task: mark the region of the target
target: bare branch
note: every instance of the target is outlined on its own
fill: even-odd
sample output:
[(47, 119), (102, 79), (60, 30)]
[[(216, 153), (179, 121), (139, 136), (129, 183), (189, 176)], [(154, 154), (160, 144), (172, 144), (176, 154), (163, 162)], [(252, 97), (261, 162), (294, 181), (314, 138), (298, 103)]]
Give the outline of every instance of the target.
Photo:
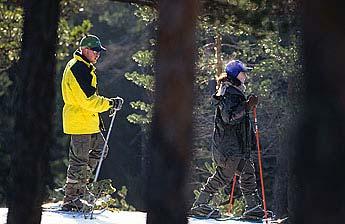
[(14, 0), (10, 1), (6, 1), (2, 2), (4, 4), (8, 6), (22, 7), (23, 5), (23, 0)]
[(222, 48), (224, 45), (226, 47), (238, 49), (240, 49), (242, 48), (236, 45), (226, 44), (222, 44)]
[(158, 8), (158, 4), (157, 0), (111, 0), (109, 1), (114, 1), (118, 2), (127, 3), (136, 4), (140, 6), (146, 6), (157, 9)]
[(215, 43), (210, 43), (206, 44), (200, 48), (204, 48), (207, 49), (205, 48), (210, 48), (214, 46)]
[(4, 68), (0, 68), (0, 74), (4, 72), (5, 72), (11, 68), (11, 65), (8, 66)]

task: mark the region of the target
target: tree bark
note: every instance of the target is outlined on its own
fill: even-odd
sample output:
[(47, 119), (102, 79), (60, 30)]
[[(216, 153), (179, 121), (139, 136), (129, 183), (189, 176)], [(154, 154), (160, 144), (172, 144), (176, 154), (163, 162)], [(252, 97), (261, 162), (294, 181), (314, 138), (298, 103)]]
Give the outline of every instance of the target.
[(288, 147), (289, 143), (285, 136), (284, 136), (281, 144), (279, 144), (280, 148), (277, 158), (276, 172), (275, 176), (275, 180), (273, 188), (273, 200), (274, 214), (278, 217), (284, 217), (288, 215), (288, 184), (287, 186), (288, 180), (288, 151), (290, 148)]
[(223, 69), (222, 53), (221, 49), (222, 45), (222, 39), (221, 34), (217, 33), (215, 37), (215, 45), (214, 50), (215, 48), (216, 65), (216, 80), (220, 77), (222, 73), (224, 68)]
[(344, 71), (345, 33), (345, 15), (343, 9), (336, 0), (325, 1), (319, 0), (303, 0), (303, 9), (304, 49), (303, 48), (305, 80), (305, 92), (304, 111), (301, 117), (297, 134), (297, 144), (294, 149), (291, 161), (291, 173), (290, 192), (294, 195), (290, 196), (292, 213), (290, 214), (292, 223), (311, 223), (315, 224), (328, 223), (345, 223), (345, 180), (344, 175), (345, 165), (344, 161), (345, 155), (345, 102), (345, 93), (344, 89), (345, 77)]
[(156, 88), (154, 111), (152, 124), (151, 147), (150, 152), (152, 163), (151, 161), (148, 177), (148, 193), (147, 204), (148, 208), (147, 223), (152, 224), (187, 223), (186, 189), (187, 172), (190, 164), (192, 132), (192, 109), (194, 70), (196, 56), (195, 35), (195, 25), (198, 12), (198, 0), (178, 0), (174, 1), (166, 0), (159, 1), (159, 27), (157, 59), (156, 69), (157, 73), (155, 78)]
[(57, 34), (57, 27), (59, 15), (59, 0), (34, 0), (30, 1), (24, 1), (24, 17), (25, 15), (22, 49), (17, 83), (18, 87), (18, 93), (16, 103), (16, 108), (15, 141), (12, 156), (10, 178), (10, 188), (8, 205), (9, 209), (7, 224), (41, 223), (41, 205), (46, 192), (45, 188), (48, 171), (49, 148), (52, 138), (52, 119), (54, 110), (55, 94), (54, 80), (55, 72), (55, 58)]

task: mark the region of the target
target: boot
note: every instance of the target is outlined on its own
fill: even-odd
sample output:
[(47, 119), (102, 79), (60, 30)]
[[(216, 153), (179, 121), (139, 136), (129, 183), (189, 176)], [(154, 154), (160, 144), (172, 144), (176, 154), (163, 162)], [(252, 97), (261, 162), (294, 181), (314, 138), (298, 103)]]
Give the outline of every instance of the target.
[(264, 218), (264, 212), (262, 208), (261, 201), (256, 191), (255, 193), (247, 195), (244, 195), (245, 203), (246, 204), (244, 214), (243, 212), (243, 216), (244, 218), (253, 219), (260, 219)]
[(72, 211), (74, 210), (79, 211), (88, 207), (88, 205), (80, 200), (84, 193), (82, 189), (81, 191), (81, 187), (80, 184), (75, 183), (77, 184), (66, 183), (65, 190), (65, 195), (63, 201), (62, 210), (67, 211)]
[(213, 206), (208, 205), (213, 196), (212, 194), (207, 193), (203, 191), (201, 191), (198, 197), (194, 203), (193, 202), (193, 206), (190, 211), (190, 215), (206, 218), (220, 218), (221, 216), (220, 212), (218, 209), (211, 207)]
[(72, 200), (66, 201), (65, 202), (65, 198), (62, 206), (62, 210), (65, 211), (82, 211), (84, 208), (84, 203), (78, 198)]
[(193, 202), (193, 207), (195, 207), (202, 204), (208, 204), (212, 198), (214, 196), (211, 194), (207, 193), (203, 191), (201, 191), (198, 197), (194, 203)]
[(221, 213), (220, 213), (219, 209), (217, 209), (209, 205), (205, 204), (200, 204), (194, 207), (190, 210), (190, 215), (198, 217), (207, 218), (205, 219), (212, 218), (216, 219), (221, 217)]

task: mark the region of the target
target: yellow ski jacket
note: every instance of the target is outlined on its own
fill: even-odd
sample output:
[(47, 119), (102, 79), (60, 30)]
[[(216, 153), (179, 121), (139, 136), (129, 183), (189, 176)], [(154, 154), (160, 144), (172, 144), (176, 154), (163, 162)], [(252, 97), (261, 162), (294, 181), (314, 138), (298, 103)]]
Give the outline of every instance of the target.
[(102, 96), (99, 96), (97, 92), (97, 81), (95, 72), (95, 68), (80, 52), (76, 51), (73, 58), (68, 62), (64, 71), (61, 84), (63, 100), (65, 104), (63, 108), (63, 129), (65, 134), (91, 134), (100, 132), (100, 119), (98, 113), (106, 111), (110, 109), (111, 100)]

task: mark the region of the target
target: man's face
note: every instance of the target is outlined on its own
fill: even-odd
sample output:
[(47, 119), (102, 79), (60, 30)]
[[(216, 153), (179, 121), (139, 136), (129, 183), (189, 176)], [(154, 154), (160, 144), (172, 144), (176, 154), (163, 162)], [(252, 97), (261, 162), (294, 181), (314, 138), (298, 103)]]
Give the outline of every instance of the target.
[(98, 52), (88, 48), (84, 48), (82, 49), (82, 53), (92, 64), (96, 64), (98, 59), (99, 59), (100, 55), (100, 52)]

